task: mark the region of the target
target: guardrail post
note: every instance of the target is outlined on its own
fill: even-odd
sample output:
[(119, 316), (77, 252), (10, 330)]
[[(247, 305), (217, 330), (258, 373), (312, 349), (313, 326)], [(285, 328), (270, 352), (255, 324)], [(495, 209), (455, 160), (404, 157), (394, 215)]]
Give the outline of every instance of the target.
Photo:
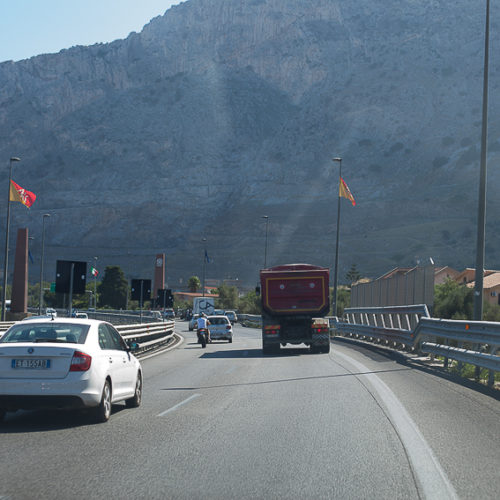
[[(489, 370), (488, 375), (488, 381), (487, 383), (489, 387), (493, 387), (495, 380), (495, 371), (491, 370)], [(498, 347), (496, 346), (491, 346), (490, 350), (490, 354), (494, 355), (496, 352)]]
[[(461, 375), (463, 367), (463, 363), (462, 361), (458, 361), (457, 364), (457, 368), (460, 375)], [(457, 345), (458, 348), (462, 349), (463, 347), (463, 342), (459, 342)]]
[[(476, 365), (475, 368), (475, 380), (478, 381), (480, 380), (481, 367)], [(476, 351), (480, 351), (480, 346), (479, 344), (475, 344), (472, 348)]]
[[(444, 356), (443, 367), (447, 369), (448, 367), (449, 362), (449, 358)], [(445, 345), (449, 346), (449, 339), (446, 339), (445, 341)]]

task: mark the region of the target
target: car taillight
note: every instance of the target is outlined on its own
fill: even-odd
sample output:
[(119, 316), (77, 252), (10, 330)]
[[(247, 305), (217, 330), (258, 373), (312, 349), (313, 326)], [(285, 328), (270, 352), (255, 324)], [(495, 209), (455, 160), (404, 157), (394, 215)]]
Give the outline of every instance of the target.
[(226, 328), (227, 330), (231, 330), (231, 325), (227, 325)]
[(91, 356), (79, 351), (75, 351), (72, 358), (70, 367), (70, 371), (86, 371), (90, 368), (92, 359)]

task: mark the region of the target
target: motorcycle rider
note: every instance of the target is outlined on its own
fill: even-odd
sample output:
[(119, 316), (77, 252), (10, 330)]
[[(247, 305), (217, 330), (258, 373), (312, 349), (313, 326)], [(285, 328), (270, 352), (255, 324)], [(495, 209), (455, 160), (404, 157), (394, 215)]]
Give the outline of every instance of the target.
[(211, 342), (209, 328), (208, 330), (208, 325), (210, 325), (210, 323), (207, 318), (206, 314), (202, 312), (197, 320), (197, 331), (199, 336), (201, 330), (206, 330), (207, 334), (207, 342)]

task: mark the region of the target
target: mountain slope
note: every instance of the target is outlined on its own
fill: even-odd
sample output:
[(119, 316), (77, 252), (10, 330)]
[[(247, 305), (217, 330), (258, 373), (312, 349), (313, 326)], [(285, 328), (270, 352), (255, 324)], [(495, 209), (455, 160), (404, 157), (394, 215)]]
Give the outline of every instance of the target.
[[(121, 264), (129, 276), (150, 276), (154, 253), (166, 251), (169, 285), (175, 288), (193, 274), (201, 274), (203, 251), (201, 239), (206, 236), (211, 263), (207, 268), (207, 277), (233, 277), (252, 284), (263, 261), (265, 228), (261, 215), (269, 215), (268, 265), (300, 260), (330, 266), (334, 258), (338, 166), (331, 158), (342, 156), (343, 176), (358, 202), (355, 208), (342, 199), (340, 278), (354, 262), (363, 274), (377, 275), (396, 265), (409, 265), (432, 256), (436, 262), (461, 267), (473, 265), (481, 114), (484, 14), (477, 5), (461, 0), (451, 4), (434, 1), (256, 0), (189, 0), (151, 21), (141, 32), (109, 44), (79, 47), (0, 66), (0, 157), (20, 156), (23, 162), (15, 167), (14, 180), (39, 195), (31, 212), (15, 206), (12, 227), (27, 225), (34, 236), (39, 236), (42, 213), (53, 213), (47, 235), (48, 274), (58, 258), (87, 260), (99, 254), (101, 264)], [(498, 64), (491, 64), (489, 163), (498, 163), (500, 139)], [(497, 200), (490, 195), (487, 246), (487, 267), (498, 267)], [(498, 173), (491, 168), (488, 191), (493, 194), (499, 183)], [(493, 23), (492, 46), (498, 43), (498, 31)], [(39, 237), (32, 248), (39, 249)]]

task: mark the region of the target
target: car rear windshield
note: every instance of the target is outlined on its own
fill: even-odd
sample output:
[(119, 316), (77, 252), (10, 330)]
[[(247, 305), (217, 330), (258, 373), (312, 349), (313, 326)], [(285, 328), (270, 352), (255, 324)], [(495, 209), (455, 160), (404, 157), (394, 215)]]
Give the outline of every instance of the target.
[(60, 324), (56, 324), (52, 323), (20, 324), (12, 326), (4, 335), (0, 340), (0, 343), (19, 343), (23, 342), (32, 343), (43, 342), (66, 343), (71, 343), (84, 344), (90, 327), (89, 325), (73, 324), (68, 323)]
[(221, 317), (209, 317), (208, 319), (211, 324), (214, 325), (219, 325), (228, 324), (228, 322), (227, 318)]

